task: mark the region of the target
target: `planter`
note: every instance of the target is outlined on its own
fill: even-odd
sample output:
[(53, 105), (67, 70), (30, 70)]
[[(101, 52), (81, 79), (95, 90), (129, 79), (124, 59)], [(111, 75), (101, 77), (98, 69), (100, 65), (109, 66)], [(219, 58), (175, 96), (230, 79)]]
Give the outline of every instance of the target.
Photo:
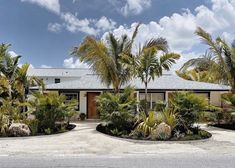
[(191, 135), (186, 135), (183, 137), (175, 138), (177, 137), (171, 137), (170, 139), (164, 140), (153, 140), (149, 138), (141, 137), (136, 137), (125, 135), (118, 135), (120, 136), (114, 135), (112, 134), (108, 127), (101, 125), (103, 124), (98, 124), (100, 125), (97, 125), (96, 129), (97, 131), (110, 136), (126, 139), (131, 140), (149, 141), (152, 142), (157, 141), (155, 142), (160, 141), (158, 142), (163, 141), (186, 141), (203, 140), (208, 139), (212, 137), (212, 134), (204, 130), (200, 129), (199, 129), (201, 133), (201, 135), (196, 134), (195, 136), (195, 134)]

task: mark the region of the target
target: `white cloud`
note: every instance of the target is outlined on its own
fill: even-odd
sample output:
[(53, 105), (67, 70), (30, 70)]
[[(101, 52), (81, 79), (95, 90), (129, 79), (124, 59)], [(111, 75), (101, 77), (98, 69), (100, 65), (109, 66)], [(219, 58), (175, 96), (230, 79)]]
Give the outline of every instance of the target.
[(60, 5), (59, 0), (21, 0), (21, 2), (28, 2), (34, 4), (36, 4), (47, 9), (48, 10), (53, 12), (57, 14), (61, 13), (60, 12)]
[(131, 15), (136, 15), (140, 14), (143, 10), (151, 6), (151, 0), (126, 0), (126, 4), (122, 7), (120, 11), (121, 11), (121, 12), (124, 16)]
[(97, 28), (103, 31), (111, 30), (115, 28), (116, 22), (115, 22), (111, 19), (106, 18), (108, 17), (102, 16), (98, 21), (94, 21), (96, 22), (95, 24)]
[(84, 64), (85, 63), (81, 63), (79, 59), (74, 59), (72, 56), (71, 58), (65, 59), (64, 62), (63, 66), (66, 68), (88, 68), (88, 65)]
[[(183, 53), (178, 65), (180, 65), (184, 62), (190, 58), (197, 57), (201, 55), (201, 51), (197, 50), (198, 46), (200, 49), (202, 46), (201, 42), (195, 34), (196, 27), (200, 26), (211, 33), (215, 36), (221, 36), (230, 42), (232, 41), (235, 36), (235, 0), (211, 0), (211, 7), (207, 7), (202, 5), (195, 8), (194, 12), (189, 11), (191, 10), (186, 9), (181, 13), (175, 13), (170, 16), (166, 16), (162, 18), (158, 21), (152, 21), (148, 23), (140, 25), (138, 36), (136, 38), (134, 50), (141, 44), (145, 41), (152, 38), (162, 37), (166, 38), (172, 51), (180, 53)], [(125, 33), (131, 35), (137, 23), (133, 23), (130, 27), (122, 25), (115, 29), (113, 31), (116, 36), (120, 36)], [(104, 37), (107, 33), (102, 36)], [(194, 48), (194, 52), (192, 51)]]
[(51, 32), (55, 32), (56, 33), (61, 31), (63, 26), (61, 24), (57, 23), (49, 23), (48, 26), (48, 30)]
[(73, 33), (79, 32), (83, 32), (91, 35), (96, 35), (97, 32), (96, 31), (93, 27), (90, 26), (90, 22), (92, 22), (86, 18), (84, 19), (79, 20), (81, 19), (79, 19), (74, 15), (68, 12), (67, 13), (63, 13), (62, 12), (61, 17), (64, 22), (64, 24), (67, 30)]
[(11, 57), (15, 57), (19, 55), (13, 51), (9, 51), (8, 53), (9, 53)]
[[(235, 27), (235, 0), (212, 0), (212, 7), (210, 8), (204, 6), (200, 6), (195, 9), (195, 14), (188, 10), (186, 10), (182, 13), (173, 13), (170, 17), (166, 16), (162, 18), (158, 21), (152, 21), (146, 24), (142, 24), (139, 29), (139, 33), (136, 40), (136, 44), (141, 43), (148, 39), (161, 36), (167, 39), (172, 50), (179, 51), (191, 51), (192, 47), (201, 42), (195, 34), (196, 27), (199, 26), (203, 27), (206, 30), (216, 35), (222, 35), (226, 38), (233, 37), (235, 36), (234, 25)], [(120, 26), (112, 32), (118, 36), (126, 33), (130, 35), (133, 31), (136, 24), (137, 23), (133, 23), (130, 27)]]
[(45, 65), (41, 65), (40, 68), (52, 68), (52, 66)]
[(63, 23), (49, 23), (48, 26), (48, 30), (52, 32), (59, 32), (64, 28), (68, 31), (72, 33), (75, 33), (82, 32), (86, 34), (92, 35), (96, 35), (102, 32), (109, 31), (115, 28), (116, 22), (111, 19), (106, 18), (108, 17), (103, 16), (99, 19), (89, 19), (85, 18), (83, 19), (79, 19), (78, 17), (71, 13), (67, 12), (68, 13), (61, 13), (60, 17), (61, 17)]

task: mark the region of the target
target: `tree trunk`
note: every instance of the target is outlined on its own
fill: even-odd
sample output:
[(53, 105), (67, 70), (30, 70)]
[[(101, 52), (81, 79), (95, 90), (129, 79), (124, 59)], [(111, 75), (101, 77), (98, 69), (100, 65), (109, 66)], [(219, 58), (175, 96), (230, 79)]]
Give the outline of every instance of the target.
[(147, 117), (148, 115), (148, 106), (147, 95), (148, 93), (147, 88), (148, 84), (149, 83), (145, 82), (145, 113)]

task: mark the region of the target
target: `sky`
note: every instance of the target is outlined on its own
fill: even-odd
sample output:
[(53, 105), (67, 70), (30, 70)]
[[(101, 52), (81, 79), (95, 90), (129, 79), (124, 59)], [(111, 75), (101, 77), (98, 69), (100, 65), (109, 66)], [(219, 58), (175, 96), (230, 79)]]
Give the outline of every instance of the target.
[(69, 68), (87, 67), (74, 57), (70, 55), (71, 50), (74, 46), (78, 46), (87, 35), (92, 35), (100, 39), (104, 38), (108, 32), (112, 32), (118, 37), (122, 34), (126, 33), (130, 36), (138, 22), (143, 23), (140, 27), (138, 35), (135, 42), (135, 48), (145, 41), (152, 38), (163, 37), (167, 39), (171, 51), (181, 54), (181, 58), (173, 68), (176, 69), (189, 59), (201, 56), (207, 48), (194, 33), (198, 25), (213, 35), (213, 37), (220, 36), (231, 43), (235, 35), (235, 0), (0, 0), (0, 43), (7, 43), (11, 44), (10, 53), (13, 55), (22, 55), (21, 63), (29, 63), (36, 68), (51, 68), (49, 67), (60, 68), (62, 67)]

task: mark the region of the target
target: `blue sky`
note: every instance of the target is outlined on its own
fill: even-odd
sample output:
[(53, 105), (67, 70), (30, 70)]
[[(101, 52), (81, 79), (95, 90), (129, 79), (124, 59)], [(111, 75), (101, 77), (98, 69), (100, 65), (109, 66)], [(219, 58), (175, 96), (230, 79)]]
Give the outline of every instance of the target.
[(29, 62), (35, 67), (83, 67), (83, 65), (70, 56), (69, 52), (72, 47), (78, 45), (85, 36), (90, 35), (94, 35), (99, 38), (103, 37), (106, 32), (112, 31), (118, 36), (123, 33), (131, 33), (137, 21), (143, 23), (140, 29), (140, 34), (137, 38), (136, 45), (150, 38), (162, 36), (168, 40), (172, 51), (183, 54), (178, 66), (188, 59), (199, 56), (205, 51), (205, 48), (194, 34), (196, 27), (200, 26), (215, 35), (220, 35), (231, 42), (235, 34), (234, 30), (235, 22), (235, 0), (138, 0), (0, 0), (0, 43), (12, 43), (11, 52), (14, 56), (15, 53), (23, 56), (21, 63)]

